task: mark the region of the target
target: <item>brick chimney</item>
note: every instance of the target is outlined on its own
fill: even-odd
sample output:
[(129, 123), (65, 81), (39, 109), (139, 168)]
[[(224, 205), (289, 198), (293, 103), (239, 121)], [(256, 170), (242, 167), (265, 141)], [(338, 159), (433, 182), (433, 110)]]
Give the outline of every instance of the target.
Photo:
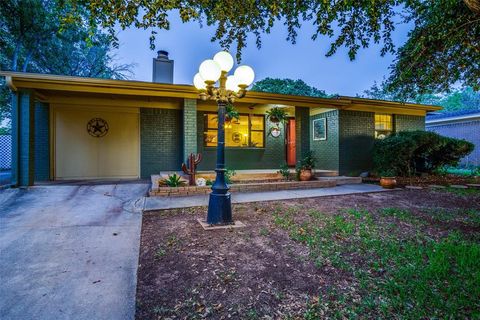
[(157, 58), (153, 58), (153, 67), (152, 82), (173, 84), (174, 61), (168, 58), (168, 52), (163, 50), (157, 51)]

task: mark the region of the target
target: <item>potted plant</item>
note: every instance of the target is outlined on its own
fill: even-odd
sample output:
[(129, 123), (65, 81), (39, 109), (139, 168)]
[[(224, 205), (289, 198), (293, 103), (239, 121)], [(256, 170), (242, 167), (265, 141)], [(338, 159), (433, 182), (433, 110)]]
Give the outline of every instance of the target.
[(286, 122), (288, 116), (286, 111), (285, 108), (275, 107), (272, 108), (266, 111), (267, 118), (270, 122), (275, 123), (282, 123)]
[(309, 151), (305, 157), (299, 162), (299, 166), (297, 169), (297, 174), (300, 181), (308, 181), (312, 179), (313, 175), (313, 168), (314, 170), (316, 160), (314, 156), (312, 151)]
[(381, 170), (380, 175), (381, 179), (380, 180), (380, 184), (383, 188), (388, 189), (393, 189), (395, 188), (397, 184), (395, 175), (395, 171), (391, 169)]

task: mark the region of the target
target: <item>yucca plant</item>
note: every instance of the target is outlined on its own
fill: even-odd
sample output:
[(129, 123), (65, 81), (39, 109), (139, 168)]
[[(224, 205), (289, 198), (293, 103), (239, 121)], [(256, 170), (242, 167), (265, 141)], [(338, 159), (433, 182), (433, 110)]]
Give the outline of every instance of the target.
[(170, 187), (179, 187), (185, 185), (185, 181), (181, 180), (182, 179), (181, 176), (174, 173), (173, 175), (169, 175), (168, 178), (163, 180), (164, 184)]

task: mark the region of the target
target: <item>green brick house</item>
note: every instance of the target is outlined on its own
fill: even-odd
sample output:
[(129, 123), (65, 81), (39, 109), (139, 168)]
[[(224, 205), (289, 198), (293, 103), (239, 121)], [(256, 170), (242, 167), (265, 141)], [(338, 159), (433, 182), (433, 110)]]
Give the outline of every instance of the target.
[[(12, 129), (13, 184), (19, 186), (33, 185), (36, 181), (84, 179), (131, 179), (146, 178), (161, 171), (180, 170), (181, 165), (190, 153), (200, 153), (204, 156), (198, 170), (213, 170), (215, 163), (216, 130), (215, 125), (216, 106), (213, 102), (200, 100), (194, 86), (131, 81), (110, 80), (21, 73), (1, 72), (13, 92)], [(226, 162), (230, 169), (277, 169), (286, 162), (293, 166), (311, 149), (317, 158), (317, 168), (336, 171), (340, 174), (353, 174), (372, 169), (372, 147), (375, 140), (396, 131), (424, 129), (426, 114), (441, 108), (432, 106), (399, 103), (347, 97), (317, 98), (254, 92), (247, 92), (247, 96), (235, 105), (242, 117), (226, 127)], [(271, 128), (278, 126), (266, 120), (265, 111), (273, 107), (286, 107), (290, 118), (286, 125), (280, 125), (280, 135), (271, 134)]]

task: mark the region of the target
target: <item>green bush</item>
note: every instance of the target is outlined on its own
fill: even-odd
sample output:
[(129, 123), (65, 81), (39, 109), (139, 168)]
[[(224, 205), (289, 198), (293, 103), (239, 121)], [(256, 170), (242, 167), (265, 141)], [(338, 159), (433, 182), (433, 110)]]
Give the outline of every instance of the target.
[(400, 132), (390, 136), (382, 140), (377, 140), (374, 147), (373, 158), (376, 171), (380, 173), (387, 171), (399, 176), (408, 176), (420, 173), (430, 173), (443, 166), (456, 166), (461, 158), (472, 152), (474, 148), (473, 144), (465, 140), (461, 140), (442, 136), (433, 132), (423, 131), (409, 131), (407, 132)]

